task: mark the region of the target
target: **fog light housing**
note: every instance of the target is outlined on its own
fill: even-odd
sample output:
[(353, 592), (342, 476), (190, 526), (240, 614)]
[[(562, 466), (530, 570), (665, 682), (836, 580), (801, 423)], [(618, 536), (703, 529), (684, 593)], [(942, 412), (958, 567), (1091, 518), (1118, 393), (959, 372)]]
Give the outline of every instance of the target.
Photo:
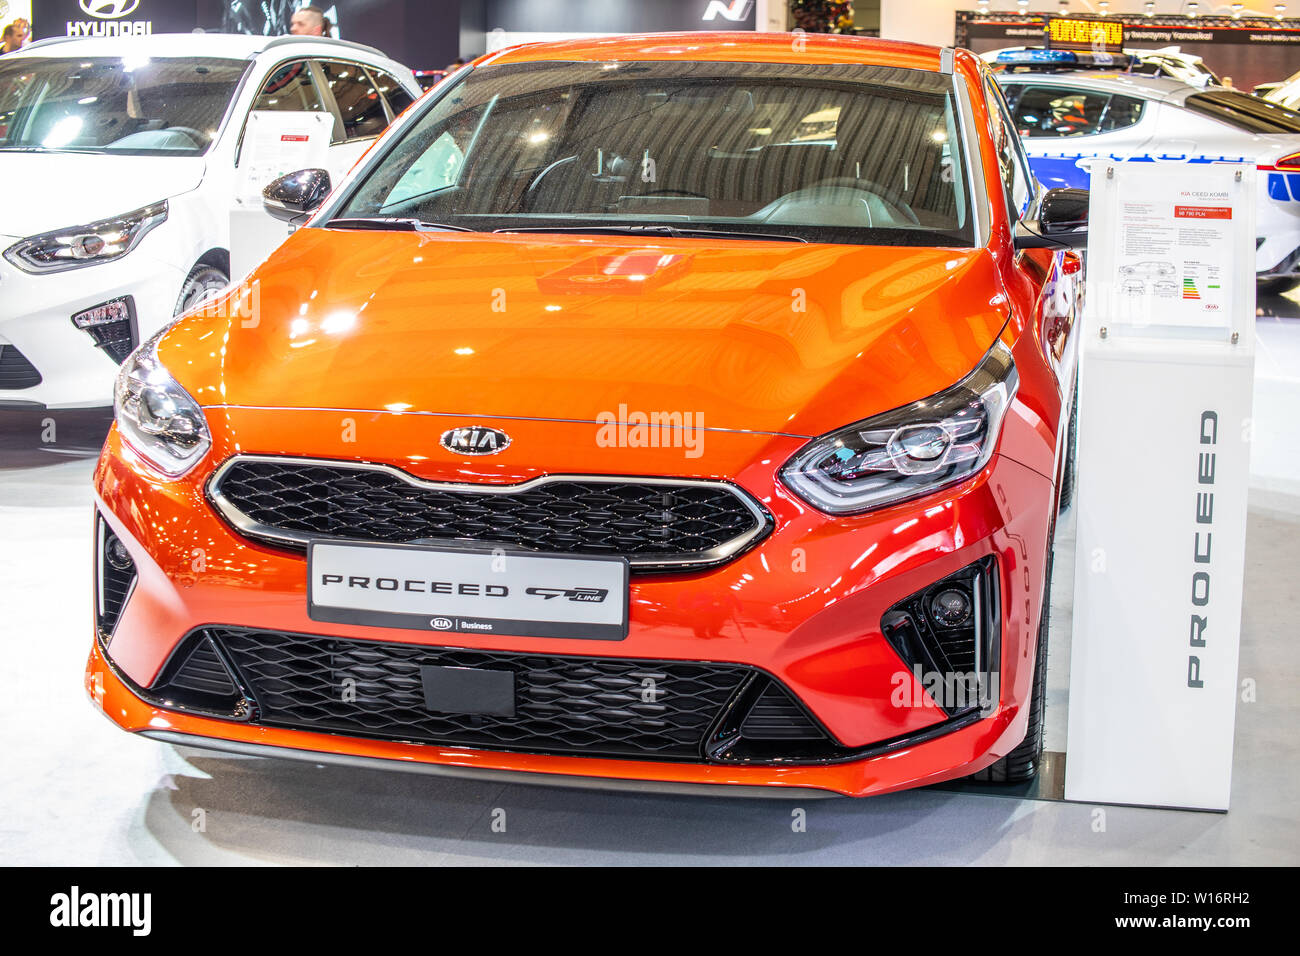
[(138, 574), (132, 558), (123, 541), (116, 536), (101, 516), (96, 514), (97, 559), (95, 565), (95, 604), (97, 625), (106, 642), (109, 640), (134, 587)]
[(996, 558), (985, 557), (911, 595), (889, 608), (881, 618), (881, 631), (911, 674), (949, 718), (977, 711), (989, 715), (999, 703), (1000, 656), (1001, 644), (999, 593)]
[(933, 596), (929, 603), (930, 615), (935, 624), (942, 628), (953, 628), (962, 626), (970, 620), (973, 603), (971, 594), (964, 589), (946, 588)]
[(106, 353), (119, 366), (139, 343), (135, 308), (133, 298), (128, 295), (109, 300), (73, 315), (71, 320), (75, 327), (90, 335), (96, 346)]

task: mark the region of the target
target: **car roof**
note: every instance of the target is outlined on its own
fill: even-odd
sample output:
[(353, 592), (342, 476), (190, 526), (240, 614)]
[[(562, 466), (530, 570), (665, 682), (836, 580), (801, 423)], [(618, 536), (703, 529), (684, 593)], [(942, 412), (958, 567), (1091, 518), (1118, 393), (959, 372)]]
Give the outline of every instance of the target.
[(826, 34), (805, 34), (701, 31), (600, 37), (525, 44), (508, 48), (480, 59), (478, 65), (553, 60), (697, 60), (823, 64), (846, 63), (899, 67), (939, 72), (943, 66), (944, 48), (922, 44)]
[(119, 37), (55, 37), (34, 42), (5, 57), (6, 62), (12, 58), (58, 57), (82, 55), (92, 57), (135, 55), (247, 59), (270, 50), (283, 51), (290, 54), (301, 49), (304, 55), (354, 55), (361, 52), (386, 60), (391, 59), (375, 48), (331, 38), (290, 36), (274, 37), (219, 33), (177, 33)]
[(1003, 83), (1027, 83), (1079, 87), (1161, 101), (1180, 105), (1188, 96), (1202, 91), (1179, 80), (1169, 77), (1141, 74), (1084, 70), (1060, 71), (997, 73), (996, 78)]

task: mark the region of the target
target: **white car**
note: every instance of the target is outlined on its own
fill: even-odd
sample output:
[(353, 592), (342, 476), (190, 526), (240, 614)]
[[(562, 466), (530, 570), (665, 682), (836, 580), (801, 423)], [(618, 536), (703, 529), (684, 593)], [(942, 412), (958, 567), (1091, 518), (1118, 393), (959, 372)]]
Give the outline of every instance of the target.
[(1255, 88), (1256, 95), (1261, 95), (1267, 100), (1281, 105), (1290, 109), (1300, 109), (1300, 71), (1280, 83), (1272, 84), (1270, 88), (1262, 92), (1260, 87)]
[(420, 91), (410, 70), (368, 47), (318, 37), (183, 34), (40, 41), (0, 59), (0, 269), (0, 407), (83, 407), (109, 404), (118, 363), (148, 335), (230, 279), (230, 223), (245, 125), (252, 110), (290, 110), (334, 114), (328, 168), (335, 182)]
[[(1220, 78), (1206, 66), (1201, 57), (1183, 52), (1178, 45), (1156, 49), (1124, 49), (1122, 54), (1135, 61), (1129, 69), (1130, 73), (1165, 76), (1202, 89), (1223, 86)], [(1007, 66), (998, 59), (1005, 53), (1016, 53), (1034, 48), (1022, 47), (1008, 47), (980, 54), (995, 70)]]
[(1215, 88), (1200, 90), (1172, 79), (1123, 73), (1054, 70), (1041, 72), (996, 73), (1036, 175), (1044, 187), (1070, 186), (1088, 188), (1092, 163), (1099, 160), (1186, 164), (1250, 161), (1258, 166), (1258, 183), (1256, 272), (1262, 291), (1280, 291), (1300, 282), (1300, 113), (1240, 91)]

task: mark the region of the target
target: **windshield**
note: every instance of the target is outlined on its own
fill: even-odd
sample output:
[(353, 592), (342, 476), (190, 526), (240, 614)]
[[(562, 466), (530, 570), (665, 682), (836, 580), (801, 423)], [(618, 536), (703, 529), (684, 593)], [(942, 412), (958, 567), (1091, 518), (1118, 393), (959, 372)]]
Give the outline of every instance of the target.
[(229, 102), (248, 64), (240, 60), (205, 58), (168, 59), (128, 58), (43, 58), (0, 59), (0, 150), (69, 150), (119, 154), (195, 156), (204, 153), (216, 135)]
[(474, 69), (403, 131), (378, 162), (333, 212), (332, 218), (402, 218), (477, 230), (613, 231), (643, 227), (866, 244), (971, 245), (973, 241), (962, 156), (949, 76), (921, 71), (869, 66), (647, 61), (518, 64)]

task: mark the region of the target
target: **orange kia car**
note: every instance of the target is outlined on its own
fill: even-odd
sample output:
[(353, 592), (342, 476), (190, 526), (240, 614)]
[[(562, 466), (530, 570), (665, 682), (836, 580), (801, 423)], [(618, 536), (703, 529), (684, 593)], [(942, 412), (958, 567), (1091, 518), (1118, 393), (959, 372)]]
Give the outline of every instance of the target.
[(125, 730), (174, 744), (318, 761), (595, 786), (869, 795), (971, 775), (1006, 782), (1035, 774), (1042, 750), (1047, 615), (1054, 519), (1070, 490), (1076, 310), (1080, 304), (1087, 192), (1039, 189), (988, 69), (970, 52), (850, 38), (726, 33), (624, 37), (525, 46), (480, 58), (409, 109), (341, 183), (305, 169), (267, 187), (267, 209), (301, 226), (242, 286), (180, 319), (132, 353), (116, 384), (116, 420), (96, 470), (95, 631), (85, 682), (104, 713)]

